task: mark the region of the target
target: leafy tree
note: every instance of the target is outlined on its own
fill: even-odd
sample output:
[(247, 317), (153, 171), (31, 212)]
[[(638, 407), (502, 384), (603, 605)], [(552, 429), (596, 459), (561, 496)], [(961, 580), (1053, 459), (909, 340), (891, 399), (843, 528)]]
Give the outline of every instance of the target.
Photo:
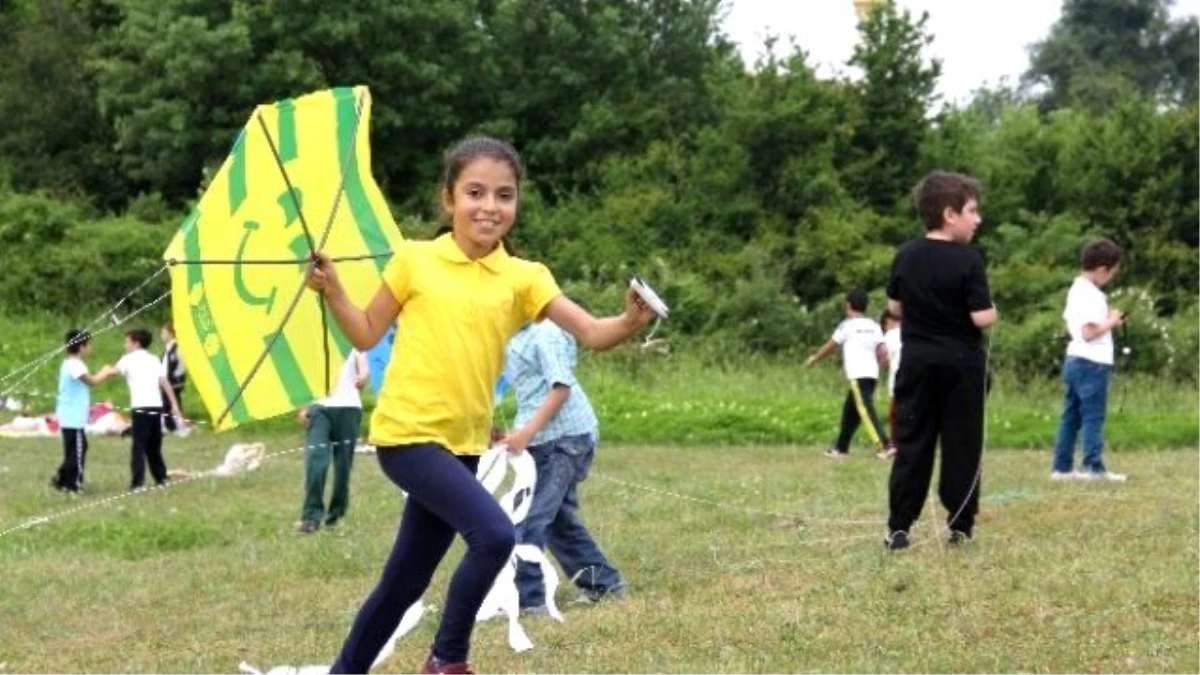
[(941, 68), (940, 61), (933, 59), (926, 65), (921, 50), (933, 41), (926, 30), (927, 12), (915, 20), (908, 10), (898, 10), (889, 2), (873, 6), (859, 26), (861, 38), (849, 63), (862, 69), (864, 77), (852, 87), (859, 101), (861, 116), (857, 121), (849, 162), (844, 170), (855, 197), (879, 211), (891, 210), (908, 194), (920, 164), (920, 150), (930, 126), (927, 113), (935, 99), (935, 87)]
[(594, 189), (600, 180), (599, 169), (610, 155), (642, 153), (654, 140), (682, 137), (716, 118), (705, 74), (710, 67), (730, 60), (734, 46), (717, 31), (719, 0), (623, 0), (598, 4), (584, 0), (496, 0), (482, 16), (492, 48), (488, 75), (495, 76), (491, 91), (480, 81), (482, 101), (496, 111), (487, 123), (510, 133), (534, 173), (545, 187), (555, 186), (546, 196), (553, 201), (557, 192)]
[(469, 111), (472, 88), (470, 64), (482, 60), (483, 44), (468, 6), (449, 0), (414, 2), (358, 0), (337, 3), (180, 0), (123, 0), (123, 20), (104, 45), (96, 62), (100, 75), (99, 101), (105, 116), (115, 128), (123, 168), (145, 188), (158, 190), (175, 202), (194, 196), (204, 168), (215, 168), (225, 157), (236, 133), (255, 105), (334, 85), (368, 84), (374, 92), (373, 136), (377, 176), (389, 193), (414, 201), (436, 172), (439, 152), (466, 126), (459, 111)]
[(1102, 110), (1131, 91), (1163, 101), (1186, 104), (1196, 102), (1200, 62), (1200, 34), (1195, 16), (1173, 22), (1169, 15), (1170, 0), (1065, 0), (1061, 17), (1046, 38), (1032, 47), (1030, 67), (1023, 79), (1027, 87), (1044, 89), (1042, 100), (1045, 108), (1050, 109), (1076, 104), (1095, 110)]
[(94, 198), (102, 206), (115, 206), (128, 188), (116, 168), (116, 158), (111, 149), (114, 139), (111, 128), (103, 123), (96, 104), (96, 83), (92, 71), (82, 67), (99, 34), (116, 20), (103, 2), (82, 0), (53, 0), (18, 2), (9, 1), (0, 13), (0, 43), (4, 43), (4, 58), (0, 60), (0, 118), (5, 121), (0, 137), (0, 155), (7, 166), (11, 185), (18, 190), (44, 189), (59, 194)]

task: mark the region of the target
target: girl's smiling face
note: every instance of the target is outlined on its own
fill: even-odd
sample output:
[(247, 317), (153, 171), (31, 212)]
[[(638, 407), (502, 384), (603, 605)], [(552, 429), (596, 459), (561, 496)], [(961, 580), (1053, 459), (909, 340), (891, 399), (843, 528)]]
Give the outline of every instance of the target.
[(460, 249), (471, 259), (478, 259), (490, 253), (508, 233), (516, 219), (518, 208), (518, 178), (508, 162), (483, 155), (469, 161), (458, 174), (451, 191), (443, 189), (442, 197), (443, 207), (451, 218), (454, 238)]

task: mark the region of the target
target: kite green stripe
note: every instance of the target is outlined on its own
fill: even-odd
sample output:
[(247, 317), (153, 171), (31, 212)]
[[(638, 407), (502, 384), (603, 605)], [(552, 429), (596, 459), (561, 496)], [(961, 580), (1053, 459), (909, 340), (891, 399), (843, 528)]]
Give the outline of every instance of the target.
[[(301, 371), (299, 363), (286, 337), (281, 334), (271, 347), (270, 357), (292, 405), (298, 407), (312, 402), (315, 398)], [(268, 334), (264, 339), (264, 345), (270, 343), (273, 336)]]
[(350, 342), (331, 315), (329, 317), (329, 332), (333, 339), (336, 345), (337, 351), (344, 357), (349, 353), (352, 346)]
[(295, 109), (295, 102), (291, 99), (286, 99), (277, 103), (277, 107), (279, 111), (278, 124), (278, 150), (281, 161), (285, 163), (296, 158), (298, 154)]
[[(372, 207), (359, 173), (357, 155), (354, 162), (346, 163), (346, 159), (354, 147), (355, 122), (357, 103), (354, 90), (346, 88), (340, 88), (332, 90), (336, 101), (337, 119), (338, 164), (345, 167), (344, 184), (345, 196), (360, 235), (367, 250), (372, 253), (382, 253), (387, 251), (389, 244), (381, 229), (379, 221)], [(382, 272), (388, 262), (386, 258), (380, 257), (373, 260), (378, 271)], [(359, 125), (361, 131), (366, 120), (360, 120)]]
[[(217, 379), (226, 403), (238, 395), (239, 386), (218, 331), (209, 305), (208, 296), (203, 287), (203, 265), (187, 265), (188, 302), (199, 342), (203, 348), (209, 336), (215, 336), (217, 347), (216, 352), (208, 356), (210, 365)], [(200, 259), (199, 228), (200, 212), (194, 209), (182, 227), (186, 234), (184, 242), (186, 259)], [(234, 404), (230, 412), (235, 423), (241, 423), (252, 419), (243, 399), (239, 398)]]
[(247, 197), (245, 134), (245, 129), (243, 129), (235, 142), (231, 155), (230, 171), (227, 178), (229, 186), (228, 190), (230, 209), (230, 215), (235, 214)]

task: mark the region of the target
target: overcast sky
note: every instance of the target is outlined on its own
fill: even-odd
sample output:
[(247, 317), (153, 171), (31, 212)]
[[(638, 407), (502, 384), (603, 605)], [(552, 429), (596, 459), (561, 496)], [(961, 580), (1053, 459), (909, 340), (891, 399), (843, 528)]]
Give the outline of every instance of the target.
[[(944, 64), (938, 90), (946, 101), (963, 101), (980, 85), (993, 85), (1006, 78), (1015, 83), (1028, 66), (1027, 46), (1045, 37), (1060, 13), (1061, 0), (896, 0), (897, 4), (918, 16), (922, 10), (930, 13), (928, 28), (935, 39), (926, 54), (941, 59)], [(776, 53), (787, 53), (786, 38), (793, 35), (822, 73), (827, 75), (846, 70), (845, 65), (858, 38), (853, 0), (728, 0), (724, 30), (740, 47), (744, 60), (750, 65), (761, 55), (763, 38), (770, 32), (783, 38)], [(1172, 12), (1175, 16), (1200, 14), (1200, 0), (1177, 0)]]

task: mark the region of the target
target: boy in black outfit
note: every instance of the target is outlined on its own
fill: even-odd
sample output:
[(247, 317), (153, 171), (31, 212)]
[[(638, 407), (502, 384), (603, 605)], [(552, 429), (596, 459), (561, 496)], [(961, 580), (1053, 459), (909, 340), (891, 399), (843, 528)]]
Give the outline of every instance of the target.
[(927, 176), (915, 189), (915, 198), (926, 232), (925, 237), (907, 242), (897, 250), (887, 288), (888, 310), (901, 319), (903, 356), (895, 387), (897, 415), (895, 443), (898, 451), (889, 481), (889, 533), (884, 543), (890, 550), (904, 549), (910, 544), (908, 530), (919, 516), (930, 486), (937, 443), (941, 439), (942, 458), (938, 497), (949, 512), (950, 544), (961, 544), (971, 539), (978, 505), (983, 435), (986, 359), (982, 344), (982, 331), (997, 320), (981, 255), (969, 245), (980, 221), (978, 182), (966, 176), (938, 171)]

